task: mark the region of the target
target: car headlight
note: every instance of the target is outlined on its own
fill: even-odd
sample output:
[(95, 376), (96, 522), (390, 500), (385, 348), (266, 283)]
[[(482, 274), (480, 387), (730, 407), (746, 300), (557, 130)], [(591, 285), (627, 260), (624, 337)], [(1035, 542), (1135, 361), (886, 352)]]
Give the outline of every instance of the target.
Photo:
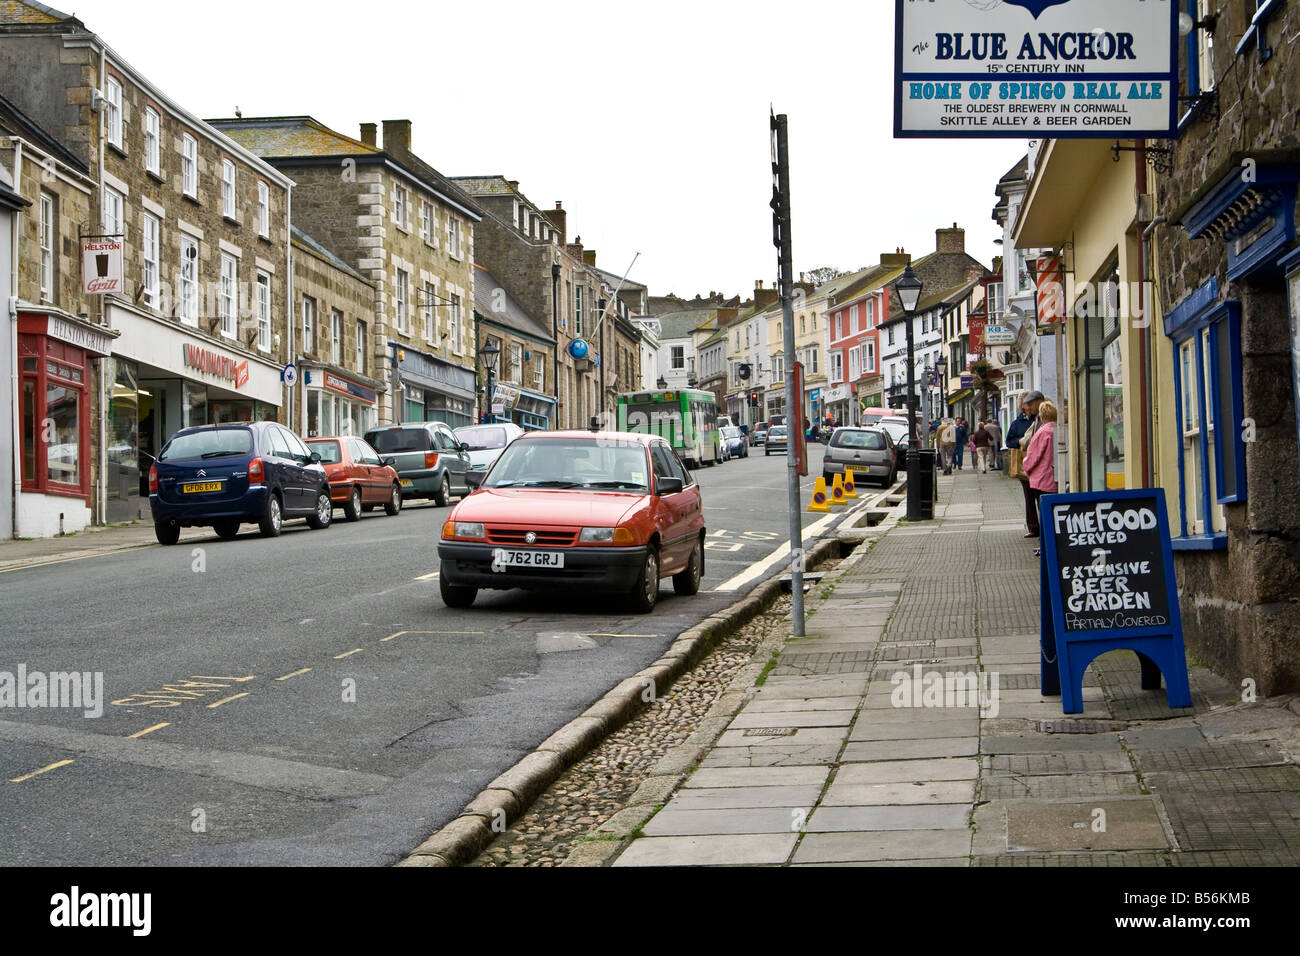
[(483, 523), (469, 522), (460, 522), (458, 521), (454, 523), (454, 537), (461, 538), (481, 538), (485, 537), (485, 531)]
[(610, 544), (633, 544), (634, 540), (632, 532), (628, 528), (596, 527), (582, 528), (579, 538), (579, 543)]

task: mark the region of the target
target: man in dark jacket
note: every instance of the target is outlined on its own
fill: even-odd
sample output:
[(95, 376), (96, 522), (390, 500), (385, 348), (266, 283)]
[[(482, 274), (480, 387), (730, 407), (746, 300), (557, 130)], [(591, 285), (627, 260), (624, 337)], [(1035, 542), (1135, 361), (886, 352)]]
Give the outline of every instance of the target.
[(962, 470), (964, 462), (964, 454), (970, 435), (968, 426), (964, 418), (958, 418), (956, 424), (956, 432), (955, 465), (958, 470)]

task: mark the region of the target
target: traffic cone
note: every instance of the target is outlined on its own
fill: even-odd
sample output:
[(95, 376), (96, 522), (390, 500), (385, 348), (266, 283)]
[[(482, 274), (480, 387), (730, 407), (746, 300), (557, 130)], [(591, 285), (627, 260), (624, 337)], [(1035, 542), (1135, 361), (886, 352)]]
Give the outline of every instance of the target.
[(842, 475), (835, 473), (831, 495), (831, 505), (836, 506), (846, 506), (845, 496)]
[(827, 502), (827, 496), (824, 478), (817, 478), (815, 484), (812, 499), (807, 509), (810, 512), (830, 512), (831, 508)]
[(856, 499), (859, 497), (856, 493), (855, 486), (855, 479), (852, 469), (846, 467), (843, 485), (844, 498), (849, 499)]

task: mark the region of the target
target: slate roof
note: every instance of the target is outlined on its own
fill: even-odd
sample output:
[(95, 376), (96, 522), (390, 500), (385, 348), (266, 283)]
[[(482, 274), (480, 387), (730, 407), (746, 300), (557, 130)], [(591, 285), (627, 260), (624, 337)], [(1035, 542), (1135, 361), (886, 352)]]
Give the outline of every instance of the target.
[(14, 24), (47, 25), (71, 21), (77, 22), (73, 16), (37, 2), (17, 2), (17, 0), (0, 0), (0, 24)]
[(660, 340), (687, 338), (691, 333), (715, 319), (717, 312), (716, 308), (667, 313), (655, 317), (659, 320), (661, 327)]
[(308, 250), (328, 262), (334, 267), (368, 285), (373, 286), (373, 282), (364, 276), (316, 240), (306, 234), (297, 226), (291, 226), (291, 237), (294, 243)]
[(476, 263), (474, 291), (475, 311), (481, 318), (542, 340), (547, 344), (554, 345), (556, 340), (547, 326), (535, 318), (507, 292), (499, 281), (482, 266)]
[(89, 167), (6, 98), (0, 95), (0, 129), (5, 129), (10, 133), (30, 142), (45, 152), (54, 156), (61, 162), (85, 175), (89, 175)]

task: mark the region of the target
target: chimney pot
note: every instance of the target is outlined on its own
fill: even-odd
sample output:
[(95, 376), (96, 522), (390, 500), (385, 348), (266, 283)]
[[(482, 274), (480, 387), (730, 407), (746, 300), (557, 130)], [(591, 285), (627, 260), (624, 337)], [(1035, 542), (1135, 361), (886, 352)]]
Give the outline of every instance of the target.
[(563, 207), (562, 206), (562, 202), (560, 201), (556, 201), (555, 205), (555, 209), (560, 211)]
[(360, 139), (366, 145), (373, 147), (377, 145), (377, 125), (373, 123), (362, 123), (360, 126)]

